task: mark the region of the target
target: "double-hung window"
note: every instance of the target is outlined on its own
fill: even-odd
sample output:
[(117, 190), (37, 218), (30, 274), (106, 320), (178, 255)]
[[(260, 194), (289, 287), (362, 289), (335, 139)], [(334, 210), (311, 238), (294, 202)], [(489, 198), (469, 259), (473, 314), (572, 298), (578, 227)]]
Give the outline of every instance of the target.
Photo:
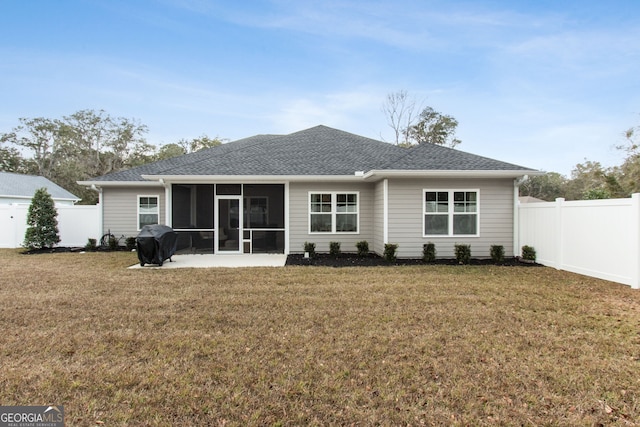
[(324, 193), (309, 193), (309, 221), (311, 233), (357, 233), (359, 225), (359, 216), (358, 193), (322, 192)]
[(159, 224), (159, 200), (158, 196), (138, 196), (138, 229), (141, 229), (143, 226), (148, 225)]
[(424, 190), (423, 199), (424, 236), (479, 236), (479, 190)]

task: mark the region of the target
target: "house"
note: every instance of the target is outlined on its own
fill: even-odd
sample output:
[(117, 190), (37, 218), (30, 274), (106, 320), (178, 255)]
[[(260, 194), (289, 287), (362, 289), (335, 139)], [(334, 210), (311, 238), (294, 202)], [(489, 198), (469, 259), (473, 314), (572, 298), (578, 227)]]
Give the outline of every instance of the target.
[(171, 226), (179, 235), (179, 251), (222, 254), (275, 253), (302, 253), (305, 241), (316, 243), (316, 251), (328, 251), (330, 242), (340, 242), (343, 252), (355, 251), (357, 242), (367, 240), (372, 251), (382, 254), (385, 242), (398, 244), (398, 257), (421, 257), (423, 244), (434, 241), (439, 257), (453, 257), (455, 243), (470, 243), (473, 256), (489, 256), (490, 245), (503, 245), (507, 254), (514, 254), (515, 211), (518, 199), (518, 184), (525, 175), (538, 174), (535, 170), (431, 144), (425, 144), (409, 149), (323, 126), (319, 126), (287, 135), (259, 135), (173, 158), (80, 182), (99, 191), (104, 233), (108, 230), (115, 235), (135, 236), (144, 224), (162, 223)]
[(519, 198), (519, 202), (523, 204), (536, 203), (542, 203), (547, 201), (535, 197), (527, 196), (522, 196), (520, 197)]
[(0, 205), (19, 204), (30, 204), (36, 190), (45, 187), (57, 206), (68, 205), (73, 205), (81, 199), (44, 177), (5, 172), (0, 172)]

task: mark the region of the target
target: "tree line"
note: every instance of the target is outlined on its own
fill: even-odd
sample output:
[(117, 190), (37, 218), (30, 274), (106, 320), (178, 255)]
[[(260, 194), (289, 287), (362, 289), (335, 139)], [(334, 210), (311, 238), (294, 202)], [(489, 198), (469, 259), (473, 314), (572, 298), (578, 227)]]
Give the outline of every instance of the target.
[(82, 199), (82, 204), (94, 204), (98, 201), (96, 192), (79, 185), (77, 181), (87, 180), (91, 178), (210, 147), (219, 145), (224, 141), (216, 137), (212, 138), (205, 135), (189, 140), (184, 139), (158, 147), (148, 143), (145, 137), (149, 128), (134, 119), (111, 116), (103, 110), (82, 110), (59, 119), (39, 117), (35, 118), (21, 118), (18, 125), (8, 132), (0, 134), (0, 171), (44, 176)]
[(640, 192), (640, 140), (638, 136), (640, 132), (640, 126), (631, 128), (624, 132), (625, 143), (615, 148), (625, 152), (625, 158), (621, 164), (613, 167), (603, 167), (601, 163), (597, 161), (586, 160), (574, 167), (569, 177), (563, 175), (556, 172), (549, 172), (543, 175), (530, 178), (520, 186), (520, 195), (534, 197), (548, 201), (552, 201), (560, 197), (570, 200), (584, 200), (618, 198), (626, 198), (635, 193)]
[[(111, 116), (103, 110), (82, 110), (60, 119), (42, 118), (21, 118), (18, 125), (8, 132), (0, 134), (0, 171), (12, 172), (43, 176), (80, 197), (83, 205), (97, 203), (97, 193), (82, 186), (76, 182), (148, 163), (181, 155), (221, 144), (224, 140), (203, 135), (190, 140), (184, 139), (157, 147), (148, 143), (145, 137), (149, 129), (137, 120)], [(569, 178), (554, 171), (530, 178), (521, 185), (519, 194), (550, 201), (560, 197), (570, 200), (628, 197), (640, 189), (640, 126), (628, 129), (624, 135), (625, 143), (617, 148), (627, 154), (621, 165), (605, 168), (600, 162), (587, 160), (575, 166)], [(405, 91), (388, 94), (382, 107), (382, 111), (394, 132), (395, 144), (409, 148), (418, 144), (431, 143), (453, 148), (462, 142), (455, 136), (458, 120), (428, 107), (420, 108), (412, 97)]]

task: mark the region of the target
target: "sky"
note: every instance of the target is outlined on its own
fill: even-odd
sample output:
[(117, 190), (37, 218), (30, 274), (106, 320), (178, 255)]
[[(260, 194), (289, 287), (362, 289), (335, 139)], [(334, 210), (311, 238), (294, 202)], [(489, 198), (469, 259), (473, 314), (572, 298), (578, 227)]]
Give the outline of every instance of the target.
[(393, 142), (393, 132), (381, 108), (387, 95), (404, 89), (423, 107), (429, 106), (458, 120), (459, 150), (568, 176), (575, 165), (589, 159), (610, 167), (621, 163), (625, 154), (614, 146), (624, 144), (624, 130), (640, 125), (640, 1), (634, 0), (431, 1), (427, 0), (312, 1), (300, 0), (1, 0), (0, 5), (0, 133), (8, 132), (19, 124), (18, 118), (59, 118), (85, 109), (104, 110), (112, 116), (134, 119), (148, 127), (147, 141), (158, 146), (204, 135), (232, 140), (259, 134), (286, 134), (322, 124), (371, 138)]

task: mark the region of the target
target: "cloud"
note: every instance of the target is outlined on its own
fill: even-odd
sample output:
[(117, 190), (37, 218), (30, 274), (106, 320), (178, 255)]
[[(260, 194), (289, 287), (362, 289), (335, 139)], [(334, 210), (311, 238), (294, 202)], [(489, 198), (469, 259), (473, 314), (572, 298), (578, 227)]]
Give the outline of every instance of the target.
[(274, 127), (284, 132), (291, 132), (322, 124), (332, 127), (341, 128), (355, 132), (357, 127), (363, 128), (363, 118), (371, 119), (372, 114), (380, 115), (379, 106), (383, 97), (373, 89), (363, 89), (358, 91), (338, 92), (330, 93), (325, 95), (309, 93), (303, 97), (293, 96), (278, 103), (274, 113), (268, 116)]
[(316, 36), (325, 39), (373, 41), (381, 45), (414, 51), (458, 49), (470, 46), (496, 46), (502, 43), (501, 38), (507, 30), (511, 35), (523, 33), (537, 29), (558, 25), (558, 18), (554, 16), (541, 17), (508, 9), (493, 9), (481, 4), (450, 4), (427, 5), (422, 0), (384, 1), (373, 2), (363, 1), (332, 1), (314, 2), (295, 0), (275, 0), (253, 3), (251, 8), (224, 7), (220, 6), (206, 8), (198, 6), (201, 2), (194, 0), (171, 0), (176, 4), (181, 4), (193, 11), (198, 10), (202, 13), (246, 27), (287, 31)]
[(576, 64), (607, 60), (624, 61), (640, 54), (640, 47), (636, 41), (640, 36), (640, 31), (624, 29), (625, 30), (593, 31), (565, 31), (549, 34), (539, 34), (508, 46), (505, 51), (510, 54), (534, 60), (541, 60), (558, 64), (565, 64), (572, 63)]

